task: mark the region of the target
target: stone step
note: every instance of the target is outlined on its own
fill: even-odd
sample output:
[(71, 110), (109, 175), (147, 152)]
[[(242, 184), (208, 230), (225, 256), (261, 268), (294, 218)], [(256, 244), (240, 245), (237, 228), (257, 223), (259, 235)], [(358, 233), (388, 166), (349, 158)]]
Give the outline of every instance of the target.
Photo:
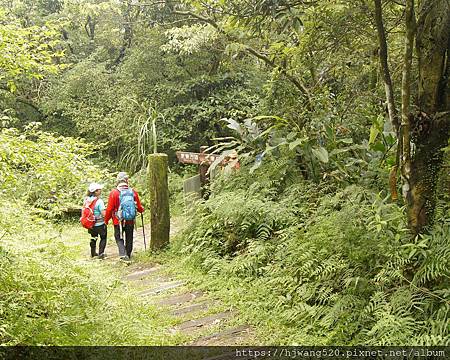
[(156, 284), (154, 285), (160, 285), (157, 287), (145, 290), (138, 292), (139, 297), (140, 296), (149, 296), (156, 295), (167, 290), (173, 289), (181, 286), (185, 285), (185, 281), (176, 281), (172, 282), (168, 282)]
[(162, 284), (169, 283), (175, 281), (174, 279), (164, 275), (159, 276), (153, 275), (154, 276), (150, 276), (136, 280), (133, 281), (133, 284), (135, 284), (140, 287), (144, 287), (147, 289), (153, 288)]
[(218, 313), (201, 318), (187, 321), (178, 325), (174, 327), (174, 330), (179, 331), (186, 334), (192, 333), (201, 329), (207, 326), (219, 324), (221, 322), (231, 317), (234, 314), (230, 311), (226, 311), (224, 312)]
[(137, 271), (131, 273), (125, 276), (125, 279), (129, 281), (141, 280), (147, 276), (148, 275), (155, 272), (159, 271), (161, 268), (160, 266), (157, 266), (153, 267)]
[(211, 304), (210, 302), (205, 301), (198, 303), (194, 303), (194, 304), (182, 307), (171, 310), (170, 313), (173, 316), (179, 316), (181, 315), (193, 313), (208, 309), (208, 308)]
[(242, 345), (243, 340), (249, 337), (249, 335), (251, 332), (251, 327), (247, 325), (242, 325), (237, 327), (228, 329), (214, 334), (199, 338), (199, 339), (188, 345), (197, 346), (229, 346)]
[(202, 296), (203, 296), (203, 292), (198, 290), (199, 291), (193, 291), (193, 292), (176, 295), (168, 297), (161, 299), (157, 302), (157, 305), (164, 306), (168, 306), (179, 305), (187, 303)]

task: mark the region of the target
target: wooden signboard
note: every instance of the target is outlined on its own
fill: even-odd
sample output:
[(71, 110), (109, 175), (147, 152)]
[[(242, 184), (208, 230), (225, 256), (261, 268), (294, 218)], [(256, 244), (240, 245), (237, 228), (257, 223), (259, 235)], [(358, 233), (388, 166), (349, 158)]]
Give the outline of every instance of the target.
[[(178, 161), (184, 164), (193, 164), (198, 165), (199, 169), (199, 173), (200, 189), (209, 181), (209, 177), (214, 177), (214, 171), (211, 171), (208, 176), (208, 170), (211, 165), (221, 157), (223, 158), (219, 165), (223, 166), (230, 162), (230, 158), (221, 156), (223, 155), (209, 154), (205, 153), (207, 147), (203, 145), (200, 149), (200, 153), (188, 152), (180, 151), (176, 152), (176, 154)], [(192, 178), (185, 181), (198, 181), (196, 180), (191, 180)], [(238, 168), (239, 164), (234, 167)], [(200, 193), (203, 191), (201, 189)]]
[(209, 181), (207, 173), (209, 166), (221, 156), (214, 154), (208, 154), (204, 151), (208, 148), (205, 146), (200, 147), (200, 148), (200, 153), (187, 152), (181, 151), (176, 152), (177, 159), (182, 163), (187, 164), (194, 164), (199, 166), (199, 173), (201, 186), (205, 185)]
[(177, 151), (179, 152), (176, 152), (177, 159), (182, 163), (187, 164), (195, 164), (199, 165), (204, 164), (211, 165), (215, 160), (219, 158), (219, 155), (213, 154), (198, 153)]

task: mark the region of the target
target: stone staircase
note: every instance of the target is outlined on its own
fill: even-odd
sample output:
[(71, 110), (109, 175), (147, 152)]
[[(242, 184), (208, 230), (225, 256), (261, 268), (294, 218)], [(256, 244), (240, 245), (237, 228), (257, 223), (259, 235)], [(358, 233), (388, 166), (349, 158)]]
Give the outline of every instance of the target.
[(129, 288), (134, 289), (136, 296), (140, 297), (150, 305), (158, 308), (178, 320), (176, 325), (169, 330), (173, 333), (178, 332), (188, 336), (189, 342), (181, 345), (230, 346), (247, 345), (252, 342), (253, 333), (251, 327), (245, 324), (239, 324), (239, 315), (236, 311), (229, 309), (223, 309), (223, 304), (210, 298), (207, 294), (199, 290), (189, 289), (184, 281), (178, 280), (166, 274), (164, 266), (158, 265), (146, 267), (141, 265), (126, 267), (127, 273), (122, 280), (128, 283)]
[[(168, 330), (172, 333), (180, 333), (191, 339), (186, 343), (178, 345), (231, 346), (248, 345), (252, 343), (253, 333), (251, 327), (239, 321), (239, 315), (235, 310), (226, 308), (218, 301), (213, 299), (205, 292), (193, 289), (185, 282), (175, 278), (168, 273), (163, 265), (152, 265), (132, 263), (128, 266), (124, 266), (124, 273), (123, 280), (134, 293), (150, 306), (154, 306), (174, 318), (176, 325)], [(106, 262), (119, 262), (116, 245), (110, 233), (106, 251), (107, 255)], [(144, 250), (144, 245), (142, 228), (137, 228), (134, 234), (134, 240), (133, 255)], [(149, 239), (150, 229), (145, 227), (147, 246)]]

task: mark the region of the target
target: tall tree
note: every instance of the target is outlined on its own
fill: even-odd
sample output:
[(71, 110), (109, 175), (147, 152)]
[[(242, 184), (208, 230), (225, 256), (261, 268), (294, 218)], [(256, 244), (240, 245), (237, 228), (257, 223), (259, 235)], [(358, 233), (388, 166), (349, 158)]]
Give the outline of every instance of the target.
[[(420, 1), (415, 39), (419, 74), (417, 94), (414, 112), (409, 114), (411, 125), (410, 131), (413, 148), (410, 159), (410, 170), (405, 179), (404, 188), (404, 194), (408, 207), (408, 216), (410, 227), (414, 234), (418, 234), (432, 222), (433, 218), (436, 199), (436, 187), (443, 161), (443, 148), (447, 146), (450, 133), (449, 69), (450, 33), (450, 0), (435, 0), (433, 1)], [(408, 30), (413, 24), (413, 17), (408, 26)], [(409, 29), (406, 36), (409, 37)]]
[[(401, 125), (397, 134), (399, 138), (399, 148), (401, 155), (402, 183), (403, 195), (408, 208), (408, 222), (413, 235), (421, 233), (432, 223), (436, 201), (436, 187), (443, 161), (443, 150), (448, 144), (450, 128), (449, 73), (450, 9), (450, 0), (418, 1), (418, 20), (416, 21), (414, 0), (407, 0), (405, 11), (405, 45), (403, 61)], [(379, 36), (380, 48), (386, 50), (380, 58), (386, 85), (386, 96), (391, 107), (396, 107), (393, 103), (392, 90), (387, 62), (386, 42), (383, 25), (380, 0), (374, 0), (375, 14)], [(411, 100), (414, 41), (416, 45), (418, 80), (414, 105), (410, 104)]]

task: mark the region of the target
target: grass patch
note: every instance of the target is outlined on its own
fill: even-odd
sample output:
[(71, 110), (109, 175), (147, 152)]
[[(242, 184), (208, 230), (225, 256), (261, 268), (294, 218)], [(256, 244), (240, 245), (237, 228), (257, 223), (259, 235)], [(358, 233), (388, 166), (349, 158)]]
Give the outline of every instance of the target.
[(88, 240), (87, 233), (76, 224), (53, 225), (25, 211), (20, 203), (15, 207), (20, 213), (17, 217), (9, 216), (13, 212), (6, 208), (1, 209), (4, 216), (0, 223), (3, 236), (0, 249), (0, 344), (5, 345), (175, 345), (184, 342), (184, 336), (170, 334), (168, 330), (173, 323), (172, 318), (135, 296), (131, 286), (122, 282), (123, 267), (87, 258)]

